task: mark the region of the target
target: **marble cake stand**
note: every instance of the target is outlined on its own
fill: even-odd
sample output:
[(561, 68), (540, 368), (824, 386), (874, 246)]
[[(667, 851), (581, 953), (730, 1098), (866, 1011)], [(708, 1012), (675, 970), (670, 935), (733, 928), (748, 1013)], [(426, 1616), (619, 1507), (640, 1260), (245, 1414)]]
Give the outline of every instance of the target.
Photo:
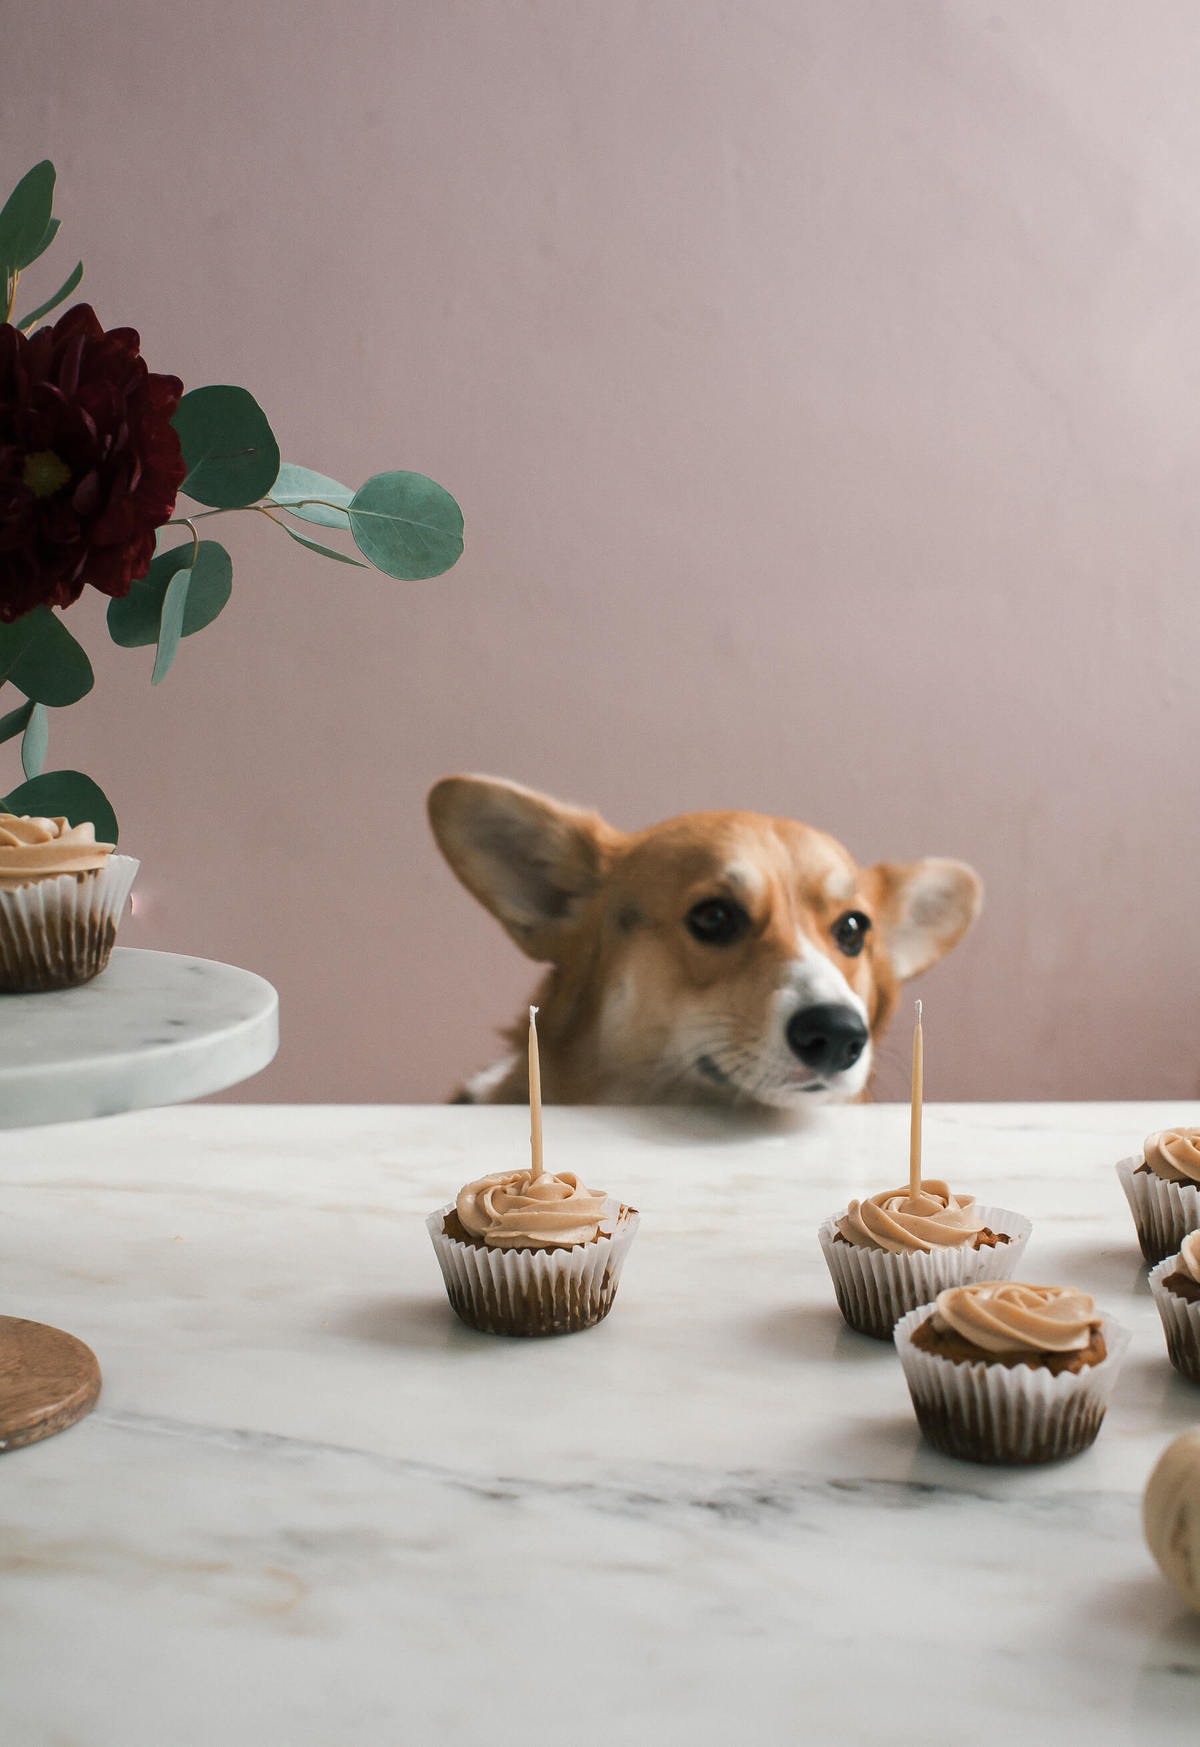
[[(0, 997), (0, 1129), (80, 1120), (188, 1100), (221, 1090), (258, 1072), (272, 1060), (278, 1046), (278, 997), (273, 987), (255, 974), (217, 962), (170, 953), (117, 948), (104, 972), (84, 986), (64, 991)], [(95, 1354), (77, 1337), (43, 1324), (0, 1314), (0, 1451), (35, 1442), (75, 1423), (95, 1405), (102, 1384)]]

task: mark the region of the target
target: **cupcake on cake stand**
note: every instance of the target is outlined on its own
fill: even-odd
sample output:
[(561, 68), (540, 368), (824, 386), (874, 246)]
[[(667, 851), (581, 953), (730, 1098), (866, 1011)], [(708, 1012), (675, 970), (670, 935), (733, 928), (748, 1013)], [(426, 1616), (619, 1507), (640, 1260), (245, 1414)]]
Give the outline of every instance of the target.
[[(0, 1130), (87, 1119), (192, 1099), (224, 1089), (258, 1072), (274, 1058), (278, 1044), (278, 997), (273, 987), (254, 973), (212, 961), (164, 952), (116, 948), (102, 974), (77, 987), (34, 994), (0, 995)], [(70, 1333), (11, 1314), (0, 1314), (0, 1452), (36, 1442), (79, 1421), (96, 1404), (101, 1384), (99, 1365), (90, 1348)], [(5, 1154), (15, 1155), (15, 1143), (0, 1144), (0, 1172)]]

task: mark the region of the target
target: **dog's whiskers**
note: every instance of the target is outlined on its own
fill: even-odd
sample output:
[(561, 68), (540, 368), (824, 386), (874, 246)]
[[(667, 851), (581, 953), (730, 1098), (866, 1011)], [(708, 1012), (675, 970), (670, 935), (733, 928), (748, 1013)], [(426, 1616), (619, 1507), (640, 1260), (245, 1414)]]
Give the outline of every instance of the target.
[(694, 1083), (696, 1078), (724, 1087), (737, 1099), (755, 1099), (765, 1090), (778, 1092), (783, 1083), (781, 1073), (768, 1061), (763, 1060), (763, 1049), (731, 1035), (729, 1022), (712, 1016), (683, 1024), (677, 1037), (677, 1053), (667, 1073), (655, 1077), (658, 1090)]
[(687, 1050), (670, 1075), (671, 1086), (695, 1084), (696, 1079), (721, 1087), (735, 1102), (790, 1104), (798, 1095), (827, 1091), (827, 1082), (818, 1078), (802, 1084), (795, 1082), (795, 1064), (786, 1058), (781, 1059), (766, 1043), (749, 1041), (731, 1036), (729, 1023), (707, 1016), (704, 1021), (695, 1021), (682, 1027), (678, 1042)]

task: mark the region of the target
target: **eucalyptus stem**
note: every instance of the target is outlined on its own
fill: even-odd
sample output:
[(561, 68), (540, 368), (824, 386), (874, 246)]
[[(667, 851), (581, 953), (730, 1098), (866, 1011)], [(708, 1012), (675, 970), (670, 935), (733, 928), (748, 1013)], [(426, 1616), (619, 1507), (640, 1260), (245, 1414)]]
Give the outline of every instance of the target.
[[(197, 512), (190, 516), (172, 517), (162, 526), (191, 526), (196, 521), (216, 515), (232, 512), (224, 508), (214, 508)], [(236, 506), (241, 509), (249, 509), (257, 506)]]
[(308, 497), (297, 499), (295, 503), (279, 504), (269, 496), (266, 500), (272, 507), (279, 508), (287, 512), (294, 513), (301, 507), (315, 506), (346, 514), (346, 506), (314, 497)]
[[(163, 526), (192, 526), (193, 522), (220, 514), (253, 512), (264, 514), (278, 525), (286, 527), (265, 505), (288, 512), (293, 509), (293, 505), (279, 505), (268, 497), (264, 502), (245, 505), (217, 507), (195, 512), (190, 516), (172, 517)], [(297, 506), (316, 506), (345, 513), (345, 506), (317, 498), (297, 499)]]

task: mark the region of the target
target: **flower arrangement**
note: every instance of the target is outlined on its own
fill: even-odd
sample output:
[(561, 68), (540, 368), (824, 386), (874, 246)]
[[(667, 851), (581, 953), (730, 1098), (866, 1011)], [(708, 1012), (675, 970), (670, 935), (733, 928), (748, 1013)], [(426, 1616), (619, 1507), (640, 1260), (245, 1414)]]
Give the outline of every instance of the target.
[[(24, 781), (0, 798), (0, 811), (58, 816), (95, 825), (97, 836), (117, 841), (117, 817), (97, 783), (78, 770), (45, 771), (49, 709), (77, 703), (95, 683), (90, 658), (59, 616), (90, 586), (109, 597), (106, 628), (120, 647), (156, 646), (151, 683), (165, 679), (183, 638), (202, 630), (222, 612), (232, 593), (232, 559), (221, 543), (201, 536), (196, 523), (216, 514), (247, 511), (267, 516), (303, 548), (343, 564), (369, 565), (400, 580), (431, 577), (450, 569), (462, 552), (462, 514), (452, 495), (426, 476), (408, 471), (377, 472), (355, 491), (309, 469), (283, 462), (268, 420), (248, 390), (224, 384), (186, 390), (178, 377), (150, 372), (133, 328), (104, 329), (90, 306), (78, 303), (52, 324), (38, 325), (70, 297), (84, 275), (81, 262), (49, 298), (14, 321), (18, 280), (52, 243), (60, 223), (52, 216), (55, 168), (47, 159), (27, 172), (0, 211), (0, 613), (0, 688), (10, 684), (23, 701), (0, 717), (0, 743), (18, 740)], [(291, 523), (348, 533), (360, 557), (317, 541)], [(198, 507), (180, 513), (180, 495)]]

